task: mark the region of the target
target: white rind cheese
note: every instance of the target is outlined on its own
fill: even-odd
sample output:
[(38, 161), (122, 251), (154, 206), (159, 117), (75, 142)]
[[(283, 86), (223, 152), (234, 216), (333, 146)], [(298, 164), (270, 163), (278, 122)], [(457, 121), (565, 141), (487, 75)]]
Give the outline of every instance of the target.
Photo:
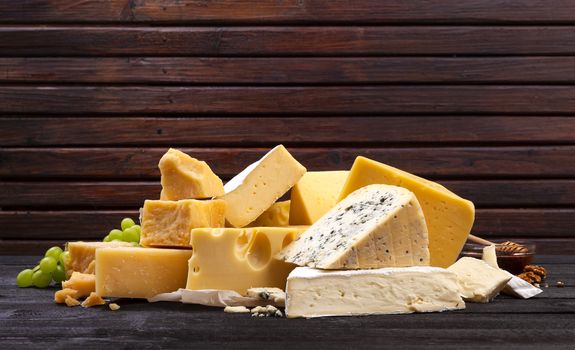
[(286, 315), (290, 318), (300, 317), (345, 316), (373, 314), (393, 314), (423, 312), (435, 312), (448, 310), (465, 309), (465, 303), (460, 297), (456, 274), (441, 268), (419, 266), (421, 267), (387, 268), (367, 270), (341, 270), (335, 271), (321, 270), (304, 267), (297, 267), (288, 277), (287, 284)]
[(414, 194), (408, 190), (397, 186), (381, 185), (369, 185), (352, 193), (323, 216), (303, 234), (278, 254), (278, 258), (297, 265), (326, 269), (353, 269), (429, 265), (428, 234), (423, 214), (418, 201)]
[(505, 286), (511, 278), (506, 272), (492, 267), (482, 260), (469, 257), (463, 257), (446, 269), (457, 274), (462, 297), (467, 301), (486, 303), (494, 299)]

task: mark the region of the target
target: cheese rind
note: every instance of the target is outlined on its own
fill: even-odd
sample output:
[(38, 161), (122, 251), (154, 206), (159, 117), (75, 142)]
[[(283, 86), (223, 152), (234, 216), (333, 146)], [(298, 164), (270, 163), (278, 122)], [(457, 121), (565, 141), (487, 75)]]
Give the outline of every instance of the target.
[(321, 218), (296, 240), (278, 254), (278, 258), (302, 266), (307, 266), (325, 269), (353, 269), (429, 265), (428, 240), (424, 217), (416, 197), (409, 191), (401, 187), (382, 185), (370, 185), (356, 191), (339, 203)]
[(73, 271), (94, 274), (93, 265), (95, 258), (95, 253), (96, 249), (110, 247), (131, 247), (133, 243), (116, 241), (106, 242), (88, 242), (78, 241), (76, 242), (68, 242), (66, 246), (69, 253), (69, 258), (66, 262), (66, 271)]
[(257, 218), (283, 195), (302, 177), (307, 170), (280, 144), (270, 151), (257, 162), (250, 165), (224, 185), (225, 195), (217, 197), (227, 202), (226, 219), (233, 227), (244, 227)]
[(174, 249), (139, 248), (104, 248), (96, 250), (96, 294), (107, 297), (132, 298), (149, 298), (161, 293), (172, 292), (180, 288), (184, 288), (186, 283), (188, 265), (188, 261), (192, 254), (192, 250)]
[(298, 267), (289, 275), (286, 290), (287, 295), (286, 304), (286, 313), (288, 318), (301, 317), (344, 316), (374, 314), (392, 314), (422, 312), (431, 312), (461, 309), (465, 308), (465, 304), (459, 294), (456, 275), (444, 269), (431, 267), (386, 268), (367, 270), (340, 270), (330, 271)]
[(292, 189), (290, 197), (291, 203), (289, 218), (291, 225), (310, 225), (314, 223), (327, 212), (337, 204), (343, 185), (348, 177), (349, 171), (312, 171), (305, 173)]
[(284, 288), (288, 274), (295, 266), (273, 258), (273, 256), (307, 229), (307, 225), (300, 227), (265, 227), (243, 228), (223, 228), (217, 229), (201, 228), (192, 230), (191, 242), (194, 252), (189, 262), (189, 270), (186, 288), (191, 290), (208, 289), (233, 290), (244, 295), (249, 288), (262, 286)]
[(356, 158), (339, 199), (344, 198), (357, 189), (368, 185), (377, 183), (404, 187), (413, 192), (418, 199), (424, 213), (429, 234), (430, 265), (444, 268), (449, 266), (455, 262), (473, 226), (475, 211), (473, 203), (458, 196), (441, 185), (393, 167), (360, 156)]
[(204, 227), (223, 227), (225, 223), (225, 211), (226, 205), (224, 201), (220, 200), (197, 200), (190, 199), (177, 201), (145, 200), (141, 215), (141, 234), (140, 245), (150, 247), (189, 247), (190, 237), (190, 233), (193, 228)]
[(162, 157), (159, 163), (159, 167), (161, 174), (161, 181), (162, 189), (160, 199), (174, 201), (184, 199), (193, 199), (210, 198), (224, 194), (224, 190), (222, 181), (211, 169), (206, 162), (198, 160), (176, 149), (169, 149)]
[(275, 203), (263, 213), (254, 221), (249, 224), (248, 227), (280, 227), (289, 225), (290, 205), (290, 201), (288, 200), (286, 201), (281, 201)]
[(485, 262), (481, 260), (469, 257), (464, 257), (446, 269), (456, 274), (460, 288), (461, 294), (466, 301), (486, 303), (494, 299), (509, 281), (511, 277), (503, 271), (492, 267)]

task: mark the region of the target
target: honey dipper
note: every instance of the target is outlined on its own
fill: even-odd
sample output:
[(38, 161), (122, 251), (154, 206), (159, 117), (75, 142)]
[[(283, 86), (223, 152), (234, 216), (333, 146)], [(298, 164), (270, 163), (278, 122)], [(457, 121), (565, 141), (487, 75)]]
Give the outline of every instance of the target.
[(468, 240), (479, 244), (488, 245), (495, 245), (497, 251), (508, 253), (526, 253), (529, 251), (527, 247), (512, 241), (508, 241), (501, 243), (495, 243), (473, 235), (469, 234)]

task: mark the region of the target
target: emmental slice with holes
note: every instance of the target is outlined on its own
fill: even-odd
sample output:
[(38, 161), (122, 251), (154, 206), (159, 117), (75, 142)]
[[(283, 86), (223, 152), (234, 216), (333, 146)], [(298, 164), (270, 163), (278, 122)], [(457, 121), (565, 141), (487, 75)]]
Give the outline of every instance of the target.
[(141, 236), (140, 245), (150, 247), (189, 247), (190, 237), (190, 233), (193, 228), (202, 227), (223, 227), (225, 223), (225, 202), (221, 200), (183, 200), (177, 201), (145, 200), (141, 213)]
[(278, 258), (294, 264), (325, 269), (359, 269), (424, 265), (429, 265), (428, 235), (422, 211), (417, 199), (413, 193), (401, 187), (382, 185), (369, 185), (354, 192), (328, 212), (295, 241), (278, 254)]
[(290, 227), (217, 228), (200, 228), (192, 230), (191, 237), (191, 244), (193, 248), (193, 254), (189, 262), (189, 271), (187, 283), (187, 289), (212, 289), (233, 290), (244, 295), (249, 288), (258, 287), (275, 287), (284, 289), (287, 277), (295, 265), (274, 259), (274, 255), (295, 239), (309, 227), (306, 226), (294, 226)]
[(162, 189), (160, 199), (165, 200), (197, 199), (210, 198), (224, 194), (223, 182), (211, 169), (206, 162), (198, 160), (176, 149), (169, 149), (160, 160), (159, 167), (161, 174), (161, 179)]
[(415, 194), (422, 208), (429, 233), (430, 265), (446, 268), (455, 262), (473, 226), (475, 211), (473, 203), (458, 196), (441, 185), (387, 165), (362, 157), (357, 157), (353, 165), (340, 197), (342, 199), (359, 188), (372, 184), (384, 184), (404, 187)]
[(304, 174), (307, 170), (281, 145), (272, 149), (257, 162), (250, 165), (224, 185), (225, 195), (218, 197), (227, 203), (226, 220), (232, 227), (244, 227), (258, 218), (263, 212), (269, 208), (295, 184)]
[(192, 250), (176, 249), (134, 248), (104, 248), (96, 250), (96, 294), (103, 297), (136, 298), (149, 298), (161, 293), (171, 292), (185, 287), (188, 267), (188, 261), (192, 254)]

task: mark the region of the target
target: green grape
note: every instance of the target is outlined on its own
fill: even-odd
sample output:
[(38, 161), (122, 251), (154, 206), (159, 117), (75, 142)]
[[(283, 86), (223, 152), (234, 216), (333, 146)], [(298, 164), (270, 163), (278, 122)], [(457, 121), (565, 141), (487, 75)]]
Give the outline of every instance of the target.
[(58, 259), (61, 266), (65, 267), (69, 258), (70, 253), (67, 251), (65, 251), (60, 254), (59, 259)]
[(56, 246), (54, 246), (47, 250), (45, 254), (45, 257), (51, 257), (55, 259), (57, 262), (59, 259), (59, 257), (63, 251), (60, 247)]
[(57, 265), (56, 269), (52, 272), (52, 277), (55, 283), (60, 283), (64, 280), (65, 280), (66, 275), (64, 267), (60, 265)]
[(32, 277), (32, 283), (38, 288), (45, 288), (49, 286), (52, 280), (52, 277), (50, 273), (45, 273), (40, 270), (34, 273)]
[(111, 240), (110, 235), (108, 235), (104, 237), (103, 242), (110, 242)]
[(30, 269), (25, 269), (18, 274), (16, 280), (17, 285), (22, 288), (26, 287), (30, 287), (32, 284), (32, 277), (34, 273), (34, 271)]
[(122, 230), (125, 230), (135, 225), (135, 221), (130, 218), (124, 218), (121, 222), (121, 226)]
[(129, 229), (136, 230), (138, 233), (139, 234), (141, 233), (141, 229), (140, 225), (135, 225), (133, 226)]
[(122, 240), (126, 242), (134, 242), (136, 243), (140, 241), (140, 235), (139, 230), (138, 230), (133, 227), (130, 228), (123, 231)]
[(54, 258), (48, 257), (44, 257), (40, 262), (40, 271), (49, 274), (56, 269), (57, 263), (57, 262)]
[(35, 272), (39, 270), (40, 269), (40, 265), (38, 265), (33, 268), (33, 272)]
[(122, 240), (123, 233), (122, 231), (117, 229), (112, 229), (114, 230), (111, 230), (108, 236), (110, 241), (117, 240)]

